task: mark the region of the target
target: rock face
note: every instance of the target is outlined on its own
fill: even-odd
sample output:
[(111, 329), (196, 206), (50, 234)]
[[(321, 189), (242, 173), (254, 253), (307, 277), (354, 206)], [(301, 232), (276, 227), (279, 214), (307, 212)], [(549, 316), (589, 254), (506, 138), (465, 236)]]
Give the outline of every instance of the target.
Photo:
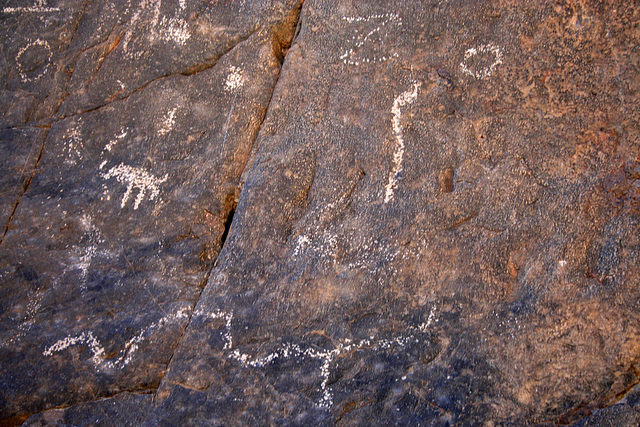
[(2, 58), (0, 218), (4, 232), (0, 244), (0, 418), (5, 425), (355, 425), (386, 424), (421, 425), (522, 424), (638, 425), (640, 413), (640, 279), (640, 7), (632, 2), (560, 1), (295, 1), (131, 0), (127, 1), (15, 0), (1, 9)]

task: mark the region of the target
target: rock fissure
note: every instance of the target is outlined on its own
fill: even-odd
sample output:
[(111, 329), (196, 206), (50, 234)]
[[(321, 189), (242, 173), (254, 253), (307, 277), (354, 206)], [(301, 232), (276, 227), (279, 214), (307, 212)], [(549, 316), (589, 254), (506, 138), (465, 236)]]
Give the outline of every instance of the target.
[(180, 76), (184, 76), (188, 77), (197, 75), (214, 67), (226, 55), (234, 50), (239, 45), (246, 41), (259, 31), (255, 31), (246, 36), (241, 38), (228, 49), (215, 58), (196, 65), (191, 66), (180, 71), (168, 73), (154, 78), (139, 86), (123, 97), (110, 100), (102, 104), (77, 112), (61, 115), (55, 118), (54, 123), (58, 122), (65, 119), (71, 118), (98, 111), (115, 103), (128, 100), (133, 95), (142, 91), (151, 85), (160, 81), (171, 78)]
[[(274, 93), (277, 87), (281, 71), (286, 58), (286, 53), (280, 64), (279, 72), (271, 89), (270, 96), (264, 109), (255, 133), (250, 145), (247, 156), (239, 174), (240, 180), (237, 191), (233, 196), (234, 197), (223, 221), (225, 227), (220, 239), (220, 245), (216, 259), (207, 273), (201, 289), (187, 321), (187, 322), (166, 366), (165, 371), (161, 379), (159, 388), (162, 386), (166, 373), (170, 368), (171, 362), (179, 348), (190, 325), (197, 307), (207, 286), (210, 275), (216, 267), (218, 258), (225, 248), (225, 244), (229, 235), (233, 222), (238, 200), (242, 190), (241, 184), (242, 178), (250, 166), (251, 153), (255, 150), (255, 143), (260, 133), (260, 130), (269, 110)], [(293, 30), (298, 28), (303, 3), (302, 1), (297, 9), (297, 14), (293, 26)], [(292, 32), (292, 36), (290, 40), (286, 42), (284, 48), (288, 48), (294, 41), (295, 36), (298, 32)], [(158, 398), (157, 391), (154, 395), (154, 402)], [(272, 33), (272, 37), (277, 40), (276, 35)]]
[(46, 136), (48, 135), (48, 131), (47, 131), (40, 146), (39, 151), (33, 166), (33, 169), (30, 175), (26, 180), (23, 188), (17, 198), (13, 206), (13, 208), (10, 214), (3, 232), (2, 236), (0, 236), (0, 246), (1, 246), (10, 228), (10, 226), (22, 198), (27, 191), (35, 175), (38, 166), (42, 157), (45, 148)]
[(262, 0), (230, 2), (190, 0), (64, 0), (14, 0), (0, 11), (4, 23), (0, 94), (0, 270), (0, 424), (40, 425), (320, 425), (517, 424), (638, 425), (640, 421), (638, 275), (640, 97), (637, 93), (636, 8), (622, 3), (606, 9), (592, 0), (549, 5), (537, 0), (432, 4), (411, 0), (392, 5), (373, 0)]

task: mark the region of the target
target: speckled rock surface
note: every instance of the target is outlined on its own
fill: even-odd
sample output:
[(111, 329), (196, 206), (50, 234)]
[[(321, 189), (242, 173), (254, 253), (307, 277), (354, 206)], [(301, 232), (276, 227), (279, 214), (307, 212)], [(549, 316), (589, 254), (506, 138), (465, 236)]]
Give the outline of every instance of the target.
[(2, 220), (8, 225), (0, 245), (0, 416), (6, 424), (53, 425), (388, 425), (637, 425), (640, 351), (640, 5), (634, 2), (558, 1), (403, 1), (236, 1), (154, 0), (76, 3), (49, 1), (4, 6), (2, 124)]

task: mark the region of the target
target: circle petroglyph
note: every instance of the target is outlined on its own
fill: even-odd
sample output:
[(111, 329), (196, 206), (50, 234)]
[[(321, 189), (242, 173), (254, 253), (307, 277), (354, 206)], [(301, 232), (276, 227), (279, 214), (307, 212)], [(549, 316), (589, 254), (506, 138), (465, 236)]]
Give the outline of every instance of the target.
[[(20, 49), (15, 59), (22, 81), (26, 82), (39, 79), (44, 75), (52, 58), (53, 53), (48, 42), (38, 39), (37, 39)], [(38, 73), (30, 77), (27, 73), (32, 73), (43, 65), (45, 64), (43, 69)], [(43, 55), (35, 50), (38, 49), (43, 49), (46, 53)], [(35, 59), (37, 58), (41, 58), (46, 55), (46, 59), (42, 60)]]
[(480, 80), (490, 76), (495, 72), (496, 67), (502, 63), (503, 52), (499, 47), (490, 43), (488, 44), (484, 44), (474, 48), (467, 49), (464, 56), (464, 60), (459, 64), (463, 72)]

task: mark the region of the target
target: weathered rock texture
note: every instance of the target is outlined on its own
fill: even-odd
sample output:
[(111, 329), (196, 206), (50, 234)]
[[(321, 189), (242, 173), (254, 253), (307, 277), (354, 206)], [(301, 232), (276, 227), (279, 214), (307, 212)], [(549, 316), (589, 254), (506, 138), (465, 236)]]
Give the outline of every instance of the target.
[(406, 424), (411, 425), (535, 424), (636, 425), (640, 422), (640, 199), (640, 6), (637, 2), (557, 1), (299, 1), (131, 0), (125, 1), (15, 0), (2, 7), (1, 187), (0, 300), (0, 418), (5, 425), (324, 425)]

